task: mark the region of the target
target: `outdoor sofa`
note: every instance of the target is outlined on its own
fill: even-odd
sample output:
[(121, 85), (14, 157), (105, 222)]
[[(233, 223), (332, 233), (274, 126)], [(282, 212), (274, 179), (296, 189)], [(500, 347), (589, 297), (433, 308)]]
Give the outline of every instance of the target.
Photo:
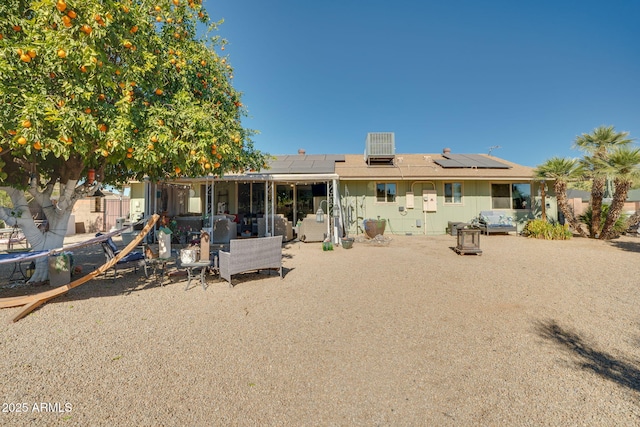
[(513, 221), (512, 217), (508, 216), (503, 211), (481, 211), (478, 220), (478, 225), (482, 232), (486, 235), (498, 233), (502, 233), (517, 232), (517, 228)]
[(231, 240), (229, 244), (229, 251), (219, 251), (219, 265), (220, 277), (228, 281), (230, 286), (233, 286), (231, 282), (231, 276), (240, 273), (257, 270), (274, 269), (278, 269), (281, 277), (283, 277), (282, 264), (282, 246), (283, 236), (279, 235), (280, 236), (239, 239)]

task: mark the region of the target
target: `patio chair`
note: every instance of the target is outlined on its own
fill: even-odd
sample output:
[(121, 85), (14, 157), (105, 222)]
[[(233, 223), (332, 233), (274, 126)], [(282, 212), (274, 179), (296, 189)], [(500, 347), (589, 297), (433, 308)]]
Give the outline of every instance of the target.
[[(145, 257), (143, 253), (139, 251), (132, 251), (125, 256), (113, 266), (114, 272), (113, 280), (117, 275), (117, 270), (118, 266), (126, 268), (129, 267), (133, 267), (136, 274), (138, 267), (145, 267)], [(105, 254), (106, 262), (108, 262), (116, 256), (120, 251), (110, 237), (100, 243)], [(97, 233), (96, 237), (102, 236), (102, 233)], [(104, 272), (106, 276), (108, 270)]]

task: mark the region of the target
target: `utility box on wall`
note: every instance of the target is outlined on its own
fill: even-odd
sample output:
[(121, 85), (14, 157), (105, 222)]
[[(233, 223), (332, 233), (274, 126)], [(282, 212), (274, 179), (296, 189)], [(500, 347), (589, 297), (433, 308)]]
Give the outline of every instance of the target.
[(423, 212), (437, 212), (437, 197), (436, 190), (423, 190)]
[(413, 209), (414, 207), (414, 196), (413, 192), (407, 192), (406, 195), (406, 205), (407, 209)]

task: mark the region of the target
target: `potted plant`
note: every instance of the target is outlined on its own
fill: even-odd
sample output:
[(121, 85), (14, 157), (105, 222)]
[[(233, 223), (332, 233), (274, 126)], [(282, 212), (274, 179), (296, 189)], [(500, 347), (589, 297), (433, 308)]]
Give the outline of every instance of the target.
[(364, 226), (365, 232), (368, 237), (372, 239), (379, 235), (383, 235), (385, 230), (386, 224), (386, 220), (378, 218), (379, 219), (368, 219), (364, 221)]
[(50, 286), (55, 286), (55, 287), (67, 284), (70, 282), (71, 272), (73, 265), (73, 260), (71, 252), (62, 252), (62, 253), (49, 257), (49, 282)]

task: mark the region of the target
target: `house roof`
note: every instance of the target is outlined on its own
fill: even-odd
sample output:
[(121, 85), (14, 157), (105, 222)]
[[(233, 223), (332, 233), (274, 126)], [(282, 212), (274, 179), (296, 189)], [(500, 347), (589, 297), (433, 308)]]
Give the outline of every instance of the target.
[(336, 164), (335, 171), (342, 180), (396, 179), (411, 180), (453, 179), (470, 180), (530, 180), (534, 177), (533, 168), (516, 164), (496, 157), (483, 154), (464, 155), (418, 154), (396, 154), (394, 163), (390, 165), (368, 165), (366, 161), (362, 155), (345, 155), (345, 162)]
[[(497, 157), (481, 154), (396, 154), (392, 162), (385, 164), (368, 164), (363, 154), (325, 155), (307, 155), (303, 154), (274, 156), (269, 162), (269, 168), (243, 174), (228, 174), (222, 179), (233, 180), (290, 180), (303, 179), (308, 181), (329, 179), (354, 180), (386, 179), (393, 180), (423, 180), (446, 179), (473, 180), (516, 180), (529, 181), (534, 177), (533, 168), (516, 164)], [(198, 178), (181, 178), (179, 182), (202, 181), (204, 177)]]

